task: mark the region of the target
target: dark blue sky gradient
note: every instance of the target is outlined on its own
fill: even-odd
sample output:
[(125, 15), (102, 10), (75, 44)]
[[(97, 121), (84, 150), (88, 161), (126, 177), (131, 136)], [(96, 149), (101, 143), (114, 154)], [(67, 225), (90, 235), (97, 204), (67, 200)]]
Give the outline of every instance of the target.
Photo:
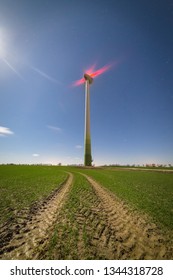
[[(95, 79), (91, 87), (91, 122), (92, 152), (95, 165), (116, 163), (125, 164), (161, 163), (166, 164), (173, 163), (173, 21), (173, 6), (172, 1), (150, 0), (113, 0), (98, 1), (68, 0), (32, 0), (28, 1), (10, 0), (0, 0), (0, 102), (1, 106), (0, 115), (0, 162), (33, 163), (41, 162), (46, 163), (83, 163), (84, 119), (84, 86), (72, 87), (72, 83), (82, 77), (85, 70), (95, 63), (97, 69), (108, 63), (117, 62), (119, 64)], [(5, 128), (9, 129), (10, 133), (5, 132)]]

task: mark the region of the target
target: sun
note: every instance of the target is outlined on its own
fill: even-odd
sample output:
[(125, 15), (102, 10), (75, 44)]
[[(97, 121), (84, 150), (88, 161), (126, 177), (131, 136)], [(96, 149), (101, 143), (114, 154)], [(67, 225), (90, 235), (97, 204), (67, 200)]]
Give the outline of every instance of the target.
[[(0, 28), (0, 62), (2, 62), (12, 71), (20, 78), (23, 79), (19, 72), (17, 71), (15, 67), (14, 67), (9, 59), (10, 55), (9, 57), (9, 53), (7, 50), (8, 50), (6, 42), (7, 42), (7, 34), (3, 31), (4, 30)], [(1, 63), (0, 65), (1, 67)]]

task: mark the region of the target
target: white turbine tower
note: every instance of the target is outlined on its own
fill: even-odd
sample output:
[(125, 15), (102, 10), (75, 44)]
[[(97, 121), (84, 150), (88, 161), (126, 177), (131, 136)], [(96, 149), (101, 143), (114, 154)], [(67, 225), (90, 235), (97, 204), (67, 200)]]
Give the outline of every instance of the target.
[(84, 166), (91, 166), (92, 164), (91, 145), (90, 123), (90, 85), (91, 85), (93, 81), (93, 77), (96, 77), (109, 70), (112, 66), (112, 64), (108, 64), (99, 69), (95, 71), (94, 70), (94, 66), (93, 66), (85, 72), (84, 76), (82, 79), (78, 80), (73, 83), (73, 86), (78, 86), (84, 83), (85, 83), (85, 124), (84, 145)]
[(93, 80), (93, 79), (90, 75), (86, 74), (84, 74), (85, 82), (85, 127), (84, 144), (84, 165), (87, 166), (91, 166), (92, 164), (91, 146), (91, 142), (90, 125), (90, 84), (92, 84)]

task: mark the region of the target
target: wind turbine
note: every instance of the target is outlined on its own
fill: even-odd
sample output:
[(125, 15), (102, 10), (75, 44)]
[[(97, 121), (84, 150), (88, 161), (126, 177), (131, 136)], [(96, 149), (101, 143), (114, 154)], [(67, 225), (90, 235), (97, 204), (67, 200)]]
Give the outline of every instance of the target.
[(90, 85), (91, 85), (93, 81), (93, 77), (99, 76), (100, 75), (106, 71), (111, 68), (112, 65), (110, 63), (109, 65), (105, 65), (105, 66), (93, 72), (94, 68), (94, 66), (93, 66), (85, 72), (84, 77), (81, 79), (73, 83), (74, 86), (78, 86), (84, 83), (85, 83), (85, 119), (84, 138), (84, 166), (92, 166), (92, 162), (91, 145), (90, 123)]
[(92, 84), (93, 80), (93, 78), (89, 75), (86, 73), (84, 74), (85, 84), (85, 126), (84, 143), (84, 165), (87, 166), (91, 166), (92, 164), (91, 146), (91, 142), (90, 127), (90, 84)]

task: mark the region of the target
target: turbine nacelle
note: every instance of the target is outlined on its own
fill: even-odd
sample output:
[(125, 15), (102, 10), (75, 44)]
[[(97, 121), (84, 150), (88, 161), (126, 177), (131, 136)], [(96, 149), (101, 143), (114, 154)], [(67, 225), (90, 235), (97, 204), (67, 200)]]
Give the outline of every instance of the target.
[(84, 76), (84, 78), (87, 82), (88, 80), (90, 85), (91, 83), (92, 85), (93, 79), (89, 74), (85, 73)]
[(94, 66), (96, 65), (94, 65), (87, 70), (86, 71), (83, 78), (74, 82), (72, 85), (74, 86), (78, 86), (84, 83), (85, 83), (86, 80), (90, 82), (89, 83), (90, 85), (93, 81), (93, 77), (94, 78), (109, 70), (113, 65), (114, 64), (108, 64), (99, 69), (95, 71), (94, 70)]

